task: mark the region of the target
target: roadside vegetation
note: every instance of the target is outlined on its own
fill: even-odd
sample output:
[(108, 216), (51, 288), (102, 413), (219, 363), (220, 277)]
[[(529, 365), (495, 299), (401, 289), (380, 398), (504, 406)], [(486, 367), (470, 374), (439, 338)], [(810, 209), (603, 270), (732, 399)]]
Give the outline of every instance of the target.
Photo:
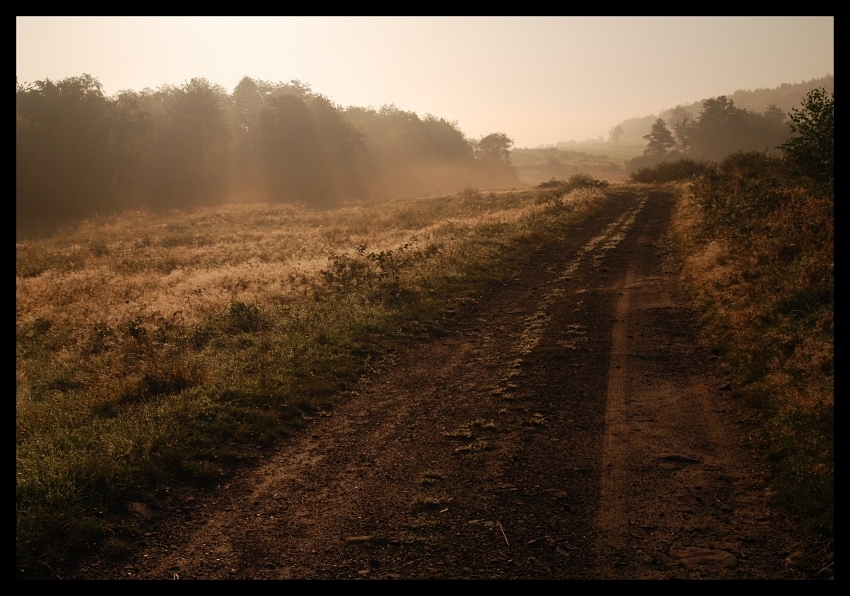
[(546, 182), (540, 183), (535, 187), (539, 189), (546, 189), (552, 192), (557, 196), (567, 193), (577, 189), (604, 189), (609, 186), (609, 182), (604, 180), (598, 180), (587, 174), (574, 174), (566, 180), (558, 180), (553, 178)]
[(703, 313), (707, 340), (733, 376), (735, 391), (757, 407), (761, 418), (757, 441), (770, 459), (774, 486), (808, 530), (829, 540), (834, 528), (834, 98), (821, 90), (813, 90), (791, 115), (793, 136), (774, 154), (759, 152), (736, 152), (717, 162), (698, 163), (683, 159), (646, 168), (631, 176), (635, 181), (651, 183), (681, 181), (683, 196), (674, 220), (674, 238), (689, 288)]
[(261, 203), (158, 212), (140, 211), (94, 218), (47, 238), (16, 243), (16, 552), (18, 569), (54, 568), (73, 556), (98, 547), (117, 554), (129, 549), (139, 536), (131, 521), (114, 515), (132, 502), (151, 503), (186, 486), (221, 482), (238, 465), (250, 461), (332, 401), (385, 353), (428, 335), (433, 326), (505, 276), (534, 250), (592, 213), (604, 201), (600, 183), (584, 177), (568, 191), (559, 188), (491, 193), (469, 188), (456, 194), (321, 210), (300, 206)]
[(699, 176), (705, 171), (708, 166), (707, 162), (701, 161), (696, 161), (689, 158), (682, 158), (674, 160), (667, 161), (651, 166), (638, 168), (640, 169), (630, 175), (633, 182), (646, 183), (663, 183), (674, 182), (693, 179)]

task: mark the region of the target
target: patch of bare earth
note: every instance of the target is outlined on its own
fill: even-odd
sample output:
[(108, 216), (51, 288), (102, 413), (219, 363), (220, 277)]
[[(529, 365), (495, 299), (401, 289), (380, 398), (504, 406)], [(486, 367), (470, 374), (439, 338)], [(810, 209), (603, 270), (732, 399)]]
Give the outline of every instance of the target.
[(90, 561), (75, 574), (79, 578), (193, 579), (387, 579), (440, 578), (490, 579), (717, 578), (794, 578), (788, 556), (796, 548), (792, 529), (765, 487), (762, 464), (746, 442), (752, 419), (697, 345), (695, 320), (668, 261), (666, 236), (673, 198), (663, 193), (620, 192), (599, 215), (569, 237), (542, 249), (511, 280), (445, 321), (442, 333), (404, 353), (389, 357), (333, 410), (319, 414), (259, 467), (244, 471), (209, 495), (175, 498), (173, 505), (157, 511), (137, 506), (140, 526), (147, 532), (142, 549), (127, 562)]

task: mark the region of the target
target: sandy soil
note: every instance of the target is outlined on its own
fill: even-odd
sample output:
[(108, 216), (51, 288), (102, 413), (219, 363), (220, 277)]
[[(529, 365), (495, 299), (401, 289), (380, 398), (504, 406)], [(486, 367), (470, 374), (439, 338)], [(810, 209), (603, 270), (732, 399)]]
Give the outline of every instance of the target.
[(766, 487), (763, 463), (747, 443), (754, 419), (698, 344), (696, 322), (668, 259), (667, 233), (673, 198), (658, 191), (643, 195), (621, 191), (600, 214), (569, 237), (540, 249), (527, 266), (464, 310), (451, 314), (433, 337), (405, 353), (388, 357), (331, 411), (321, 412), (258, 467), (241, 471), (230, 482), (209, 493), (180, 493), (159, 510), (140, 503), (128, 504), (145, 534), (142, 549), (126, 561), (90, 560), (68, 578), (187, 579), (622, 579), (711, 578), (791, 579), (799, 576), (790, 559), (798, 544), (791, 524)]

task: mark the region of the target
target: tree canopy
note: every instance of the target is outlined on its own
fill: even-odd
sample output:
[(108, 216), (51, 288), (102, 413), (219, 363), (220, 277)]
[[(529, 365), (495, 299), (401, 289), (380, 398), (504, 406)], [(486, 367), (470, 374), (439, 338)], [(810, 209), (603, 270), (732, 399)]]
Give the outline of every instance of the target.
[(649, 141), (643, 154), (651, 158), (661, 158), (667, 155), (668, 151), (677, 145), (672, 133), (667, 128), (664, 120), (658, 118), (652, 126), (649, 134), (643, 137)]
[(810, 91), (803, 101), (801, 107), (792, 109), (789, 126), (795, 135), (781, 146), (791, 163), (799, 172), (810, 176), (829, 188), (834, 187), (834, 93), (828, 93), (823, 88)]
[(701, 112), (694, 118), (685, 106), (678, 106), (670, 112), (670, 121), (666, 121), (657, 117), (648, 134), (643, 136), (648, 142), (643, 155), (631, 160), (629, 164), (632, 170), (653, 165), (665, 160), (687, 157), (693, 159), (718, 161), (735, 152), (758, 152), (778, 153), (781, 144), (788, 139), (790, 133), (783, 111), (772, 103), (762, 114), (738, 108), (732, 100), (724, 95), (703, 101)]
[(16, 83), (16, 205), (19, 214), (57, 213), (84, 215), (141, 206), (179, 207), (221, 201), (229, 196), (298, 201), (325, 205), (351, 198), (387, 198), (500, 184), (516, 179), (509, 157), (513, 141), (503, 133), (494, 133), (476, 141), (465, 136), (455, 122), (429, 114), (423, 117), (389, 103), (381, 108), (342, 108), (300, 81), (270, 82), (244, 76), (231, 92), (203, 78), (193, 78), (180, 85), (164, 85), (156, 89), (126, 90), (107, 98), (97, 78), (87, 74), (55, 82), (47, 79), (30, 84)]

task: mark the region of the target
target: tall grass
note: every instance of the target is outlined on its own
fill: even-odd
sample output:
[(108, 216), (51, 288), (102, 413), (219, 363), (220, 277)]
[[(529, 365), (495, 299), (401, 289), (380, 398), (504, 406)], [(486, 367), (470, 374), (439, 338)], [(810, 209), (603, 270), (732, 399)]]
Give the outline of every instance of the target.
[(711, 166), (689, 187), (674, 219), (674, 228), (688, 283), (705, 315), (706, 327), (711, 343), (735, 377), (738, 392), (758, 407), (763, 419), (758, 439), (770, 458), (776, 487), (812, 532), (832, 535), (834, 522), (834, 197), (818, 193), (792, 176), (783, 160), (757, 153), (739, 153)]
[(598, 180), (587, 174), (573, 174), (566, 180), (560, 180), (553, 178), (545, 182), (538, 184), (535, 188), (549, 190), (559, 195), (569, 192), (576, 189), (603, 189), (608, 187), (609, 183), (604, 180)]
[(93, 220), (47, 239), (16, 244), (16, 551), (18, 568), (60, 564), (67, 555), (99, 544), (117, 550), (124, 548), (113, 513), (128, 500), (152, 501), (186, 482), (217, 482), (238, 462), (247, 461), (299, 425), (306, 412), (329, 406), (378, 356), (428, 333), (441, 314), (475, 297), (488, 283), (502, 278), (538, 244), (559, 234), (597, 208), (603, 195), (598, 189), (579, 189), (563, 196), (546, 191), (487, 193), (468, 188), (464, 193), (322, 211), (291, 206), (256, 204), (163, 213), (137, 212)]
[(707, 166), (705, 162), (695, 160), (688, 158), (681, 158), (662, 162), (657, 164), (638, 168), (638, 169), (630, 175), (631, 181), (642, 183), (666, 183), (692, 179), (697, 177), (704, 172)]

